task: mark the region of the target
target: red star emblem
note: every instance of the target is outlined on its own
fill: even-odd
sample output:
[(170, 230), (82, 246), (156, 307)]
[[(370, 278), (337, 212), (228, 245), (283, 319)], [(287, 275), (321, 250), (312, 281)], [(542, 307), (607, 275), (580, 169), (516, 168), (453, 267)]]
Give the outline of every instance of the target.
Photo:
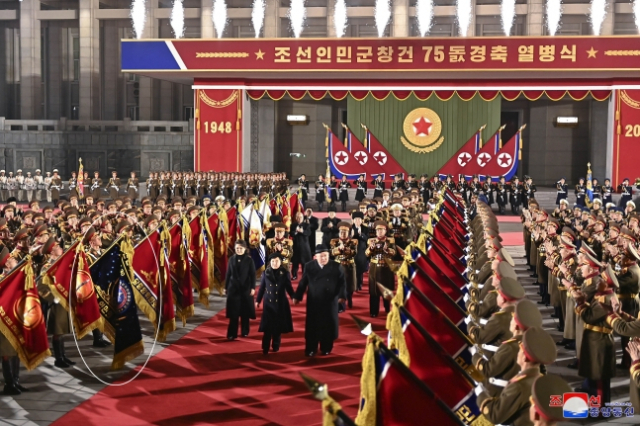
[(458, 163), (460, 166), (464, 166), (471, 160), (471, 156), (466, 152), (462, 152), (458, 157)]
[(503, 167), (511, 165), (512, 159), (510, 155), (506, 153), (502, 153), (498, 158), (499, 165)]
[(420, 118), (413, 122), (413, 126), (414, 132), (417, 136), (426, 136), (430, 134), (430, 129), (432, 125), (432, 123), (423, 117), (420, 117)]

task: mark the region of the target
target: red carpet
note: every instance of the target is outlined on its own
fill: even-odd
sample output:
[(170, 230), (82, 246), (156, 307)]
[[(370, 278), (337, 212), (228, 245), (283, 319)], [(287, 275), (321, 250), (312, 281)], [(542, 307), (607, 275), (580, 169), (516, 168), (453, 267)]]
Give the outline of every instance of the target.
[(500, 223), (521, 223), (521, 219), (520, 216), (512, 216), (496, 215), (497, 221)]
[(501, 232), (500, 235), (503, 239), (502, 244), (504, 246), (524, 246), (523, 234), (521, 230), (520, 232)]
[[(368, 312), (368, 292), (364, 291), (354, 294), (354, 309), (340, 314), (340, 335), (330, 356), (304, 357), (304, 303), (292, 308), (295, 332), (283, 335), (280, 352), (263, 355), (261, 348), (262, 333), (257, 332), (259, 320), (252, 321), (251, 336), (230, 342), (226, 338), (227, 320), (221, 312), (164, 350), (150, 361), (145, 370), (133, 383), (123, 387), (108, 387), (80, 405), (55, 422), (55, 426), (70, 425), (150, 425), (165, 426), (188, 425), (222, 425), (231, 424), (241, 426), (286, 425), (296, 426), (321, 425), (321, 403), (312, 398), (297, 372), (303, 372), (329, 385), (330, 393), (351, 417), (355, 418), (359, 400), (361, 364), (366, 338), (361, 334), (348, 314), (352, 313), (364, 319), (370, 319)], [(385, 315), (373, 320), (374, 330), (384, 337)], [(260, 318), (262, 308), (256, 313)]]

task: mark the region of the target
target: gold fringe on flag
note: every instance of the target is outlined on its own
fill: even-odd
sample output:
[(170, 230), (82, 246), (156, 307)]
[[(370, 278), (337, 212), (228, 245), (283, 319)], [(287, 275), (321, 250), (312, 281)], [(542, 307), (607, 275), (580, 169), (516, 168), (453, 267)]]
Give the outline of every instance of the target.
[(387, 317), (387, 322), (386, 327), (389, 332), (389, 348), (398, 350), (398, 357), (406, 366), (410, 366), (410, 357), (404, 336), (400, 312), (397, 306), (394, 304), (390, 312)]
[(361, 397), (358, 414), (354, 422), (359, 426), (367, 426), (376, 425), (377, 413), (377, 384), (375, 360), (375, 355), (376, 347), (379, 337), (373, 333), (368, 337), (365, 351), (362, 362), (361, 389)]
[(136, 358), (144, 353), (144, 344), (142, 340), (131, 346), (125, 350), (115, 355), (114, 356), (111, 367), (112, 371), (118, 370), (124, 367), (125, 363), (131, 360)]

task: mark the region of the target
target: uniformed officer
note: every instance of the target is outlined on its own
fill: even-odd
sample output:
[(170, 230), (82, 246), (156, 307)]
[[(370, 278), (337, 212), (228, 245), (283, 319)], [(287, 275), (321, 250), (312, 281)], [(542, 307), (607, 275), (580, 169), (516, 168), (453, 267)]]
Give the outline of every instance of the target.
[(279, 222), (273, 224), (274, 233), (274, 237), (266, 240), (266, 247), (268, 256), (276, 252), (280, 253), (283, 265), (288, 271), (290, 268), (290, 262), (293, 255), (293, 244), (291, 240), (285, 237), (287, 226), (283, 223)]
[(134, 205), (135, 205), (137, 198), (138, 200), (139, 188), (139, 181), (137, 177), (135, 172), (131, 172), (130, 177), (127, 182), (127, 193), (130, 198), (131, 198), (133, 206)]
[[(351, 238), (351, 224), (342, 220), (337, 226), (339, 230), (338, 238), (332, 239), (330, 243), (330, 248), (331, 254), (334, 258), (342, 267), (344, 271), (346, 285), (347, 301), (349, 309), (353, 307), (352, 300), (352, 296), (357, 287), (357, 281), (355, 259), (358, 247), (358, 241)], [(340, 306), (339, 310), (344, 311), (344, 306)]]
[(558, 376), (547, 374), (534, 380), (531, 391), (531, 408), (529, 412), (530, 415), (529, 420), (536, 426), (555, 426), (559, 422), (565, 420), (563, 407), (559, 404), (550, 404), (553, 397), (574, 391), (565, 380)]
[(567, 199), (568, 193), (568, 186), (564, 177), (562, 177), (556, 184), (557, 191), (556, 204), (556, 205), (560, 205), (560, 200), (565, 199)]
[[(391, 261), (396, 252), (395, 243), (393, 237), (387, 237), (388, 226), (386, 222), (382, 221), (375, 221), (375, 237), (368, 239), (368, 246), (365, 252), (370, 261), (369, 274), (370, 316), (377, 317), (379, 313), (380, 303), (380, 299), (383, 295), (379, 292), (377, 284), (379, 283), (389, 290), (395, 290), (395, 274), (391, 268)], [(383, 298), (383, 302), (386, 314), (390, 309), (390, 302)]]
[(367, 192), (367, 183), (365, 180), (365, 176), (366, 175), (363, 174), (359, 175), (358, 179), (354, 181), (354, 186), (355, 184), (356, 188), (355, 200), (359, 202), (366, 198)]
[(621, 195), (618, 206), (623, 209), (626, 207), (627, 202), (632, 200), (632, 192), (633, 188), (629, 182), (629, 178), (624, 178), (622, 183), (618, 185), (617, 189)]
[(534, 381), (541, 376), (540, 371), (540, 365), (546, 365), (554, 362), (556, 358), (556, 350), (554, 342), (550, 335), (539, 327), (533, 327), (524, 332), (517, 356), (517, 362), (520, 367), (520, 372), (511, 378), (499, 396), (486, 399), (480, 405), (481, 412), (492, 424), (507, 424), (524, 425), (529, 424), (531, 402), (530, 398)]
[(374, 189), (373, 197), (374, 199), (380, 197), (381, 199), (382, 195), (382, 194), (385, 189), (385, 183), (383, 180), (382, 175), (377, 175), (376, 177), (371, 183)]

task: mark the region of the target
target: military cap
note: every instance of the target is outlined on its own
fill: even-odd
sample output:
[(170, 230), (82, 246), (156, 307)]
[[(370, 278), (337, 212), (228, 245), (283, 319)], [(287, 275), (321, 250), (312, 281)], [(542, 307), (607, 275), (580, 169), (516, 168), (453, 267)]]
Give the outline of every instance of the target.
[(162, 212), (163, 210), (164, 209), (160, 206), (157, 205), (152, 208), (152, 212), (158, 212), (156, 211)]
[(607, 263), (607, 265), (602, 272), (601, 275), (602, 278), (609, 287), (618, 288), (619, 288), (619, 283), (613, 269), (609, 263)]
[(574, 245), (570, 239), (564, 236), (561, 236), (560, 240), (560, 244), (561, 248), (570, 249), (568, 250), (575, 249), (576, 246)]
[(15, 207), (12, 205), (9, 204), (7, 205), (3, 208), (3, 212), (11, 211), (15, 211)]
[(116, 235), (117, 234), (119, 234), (124, 231), (128, 231), (130, 228), (130, 226), (128, 222), (124, 220), (122, 220), (118, 222), (115, 228)]
[[(536, 219), (536, 222), (543, 222), (547, 220), (549, 215), (548, 214), (546, 211), (542, 210), (538, 212), (538, 215)], [(531, 204), (530, 202), (529, 204)]]
[(542, 317), (540, 311), (534, 302), (527, 299), (522, 299), (515, 306), (514, 314), (513, 318), (520, 329), (524, 331), (533, 327), (542, 327)]
[(174, 216), (181, 216), (181, 212), (177, 210), (171, 210), (168, 215), (169, 219), (170, 218)]
[(633, 232), (629, 228), (625, 227), (623, 227), (620, 232), (620, 236), (633, 242), (636, 242), (636, 238)]
[(501, 262), (504, 262), (508, 264), (513, 267), (515, 266), (515, 262), (511, 256), (505, 248), (500, 248), (497, 253), (496, 256)]
[(145, 219), (144, 224), (145, 226), (149, 227), (151, 223), (155, 221), (157, 223), (159, 222), (157, 218), (153, 215), (150, 215)]
[(91, 199), (93, 200), (94, 198), (92, 194), (87, 194), (86, 196), (85, 194), (85, 199)]
[(389, 190), (383, 190), (382, 194), (385, 195), (391, 195), (391, 191)]
[(507, 278), (511, 278), (515, 280), (517, 279), (517, 275), (513, 267), (509, 263), (505, 262), (500, 262), (497, 267), (497, 271), (496, 272), (498, 276), (502, 279)]
[(271, 215), (270, 217), (270, 221), (271, 223), (275, 223), (282, 222), (282, 217), (279, 215)]
[(568, 203), (567, 199), (561, 199), (560, 202), (560, 204), (564, 204), (568, 206), (569, 205), (569, 201)]
[(602, 215), (598, 215), (596, 218), (596, 223), (599, 223), (606, 227), (607, 224), (607, 219)]
[(602, 205), (603, 202), (602, 201), (600, 198), (595, 198), (593, 201), (594, 204), (597, 203)]
[(638, 213), (632, 212), (628, 215), (628, 221), (634, 220), (638, 221), (640, 220), (637, 214)]
[(275, 229), (279, 229), (286, 230), (287, 228), (286, 224), (285, 224), (281, 222), (276, 222), (274, 223), (273, 223), (272, 227), (275, 231)]
[(351, 214), (352, 219), (353, 219), (357, 218), (364, 219), (364, 215), (363, 213), (359, 211), (356, 211)]
[(630, 200), (628, 201), (627, 201), (626, 205), (627, 207), (631, 206), (635, 211), (636, 207), (635, 203), (631, 200)]
[(78, 224), (81, 228), (82, 226), (83, 225), (87, 223), (91, 223), (92, 222), (90, 218), (88, 217), (83, 217), (78, 223)]
[(405, 194), (401, 196), (401, 200), (405, 200), (409, 201), (410, 199), (410, 195), (406, 194)]
[(397, 210), (403, 210), (404, 208), (401, 203), (397, 202), (395, 202), (390, 206), (390, 210), (394, 211)]
[(10, 197), (5, 201), (9, 204), (13, 202), (16, 202), (17, 204), (17, 198), (15, 197)]
[(28, 238), (29, 236), (29, 229), (27, 228), (23, 228), (19, 230), (18, 230), (15, 235), (14, 237), (14, 241), (20, 241)]
[(562, 395), (573, 391), (570, 385), (558, 375), (547, 374), (536, 378), (532, 385), (531, 396), (531, 403), (535, 411), (540, 417), (550, 424), (554, 422), (564, 421), (564, 414), (563, 407), (558, 405), (550, 405), (551, 396)]
[(4, 268), (5, 265), (10, 256), (10, 252), (6, 246), (0, 251), (0, 268)]
[(526, 358), (531, 362), (539, 364), (550, 364), (555, 361), (557, 354), (555, 341), (553, 339), (546, 331), (539, 327), (532, 327), (525, 331), (523, 334), (521, 346)]
[(631, 244), (629, 244), (627, 248), (627, 251), (624, 256), (631, 260), (638, 261), (640, 261), (640, 256), (637, 251), (635, 247)]
[(51, 212), (53, 211), (53, 207), (51, 206), (46, 206), (41, 210), (44, 212)]
[(33, 235), (34, 237), (38, 237), (45, 234), (49, 234), (48, 226), (45, 224), (41, 224), (41, 225), (34, 227)]
[(374, 222), (375, 229), (384, 228), (384, 229), (388, 229), (388, 225), (385, 221), (379, 220), (378, 220)]
[(487, 241), (491, 242), (490, 243), (490, 247), (494, 249), (496, 251), (498, 251), (503, 248), (503, 247), (498, 238), (493, 238)]
[[(183, 205), (183, 200), (181, 198), (177, 197), (171, 200), (171, 204), (174, 205)], [(224, 197), (221, 198), (224, 199)]]
[(569, 239), (572, 244), (574, 240), (575, 242), (576, 237), (575, 232), (570, 228), (566, 226), (562, 228), (561, 236)]
[(620, 226), (617, 222), (611, 221), (609, 221), (608, 226), (609, 230), (615, 229), (617, 232), (620, 232)]
[(65, 212), (66, 219), (75, 218), (73, 217), (78, 217), (78, 212), (76, 209), (72, 208), (67, 212)]
[(505, 300), (510, 301), (515, 301), (523, 299), (525, 296), (525, 291), (516, 278), (508, 277), (502, 277), (498, 285), (497, 289), (499, 293)]
[(337, 226), (340, 230), (340, 228), (345, 228), (349, 229), (351, 228), (351, 224), (350, 223), (345, 221), (342, 221), (338, 223)]
[(201, 209), (197, 206), (192, 206), (187, 210), (187, 214), (191, 214), (194, 211), (198, 211)]
[(50, 237), (44, 245), (42, 249), (42, 253), (46, 255), (51, 254), (52, 250), (56, 243), (56, 241), (55, 237)]
[(317, 244), (315, 250), (315, 254), (323, 253), (324, 252), (328, 252), (329, 250), (327, 246), (323, 244)]
[(373, 204), (368, 204), (367, 207), (368, 211), (370, 209), (377, 210), (377, 205)]
[(557, 230), (560, 226), (560, 224), (559, 220), (553, 217), (548, 217), (549, 225), (552, 225), (556, 227)]
[(142, 203), (142, 205), (143, 207), (147, 205), (152, 205), (153, 203), (151, 201), (147, 199), (148, 200), (144, 200)]
[(329, 206), (328, 208), (328, 212), (337, 212), (337, 210), (335, 206)]
[(598, 268), (598, 269), (602, 268), (602, 263), (595, 258), (595, 257), (588, 253), (585, 253), (584, 259), (584, 263), (582, 264), (587, 264), (593, 268)]
[[(281, 260), (283, 258), (280, 252), (276, 251), (269, 255), (268, 259), (269, 261), (273, 259), (277, 258)], [(241, 241), (245, 242), (242, 240), (241, 240)]]
[(22, 216), (24, 218), (29, 217), (33, 217), (34, 213), (32, 210), (28, 210), (24, 212)]
[(597, 256), (594, 250), (584, 241), (583, 241), (579, 250), (579, 252), (584, 253), (582, 254), (587, 254), (595, 258), (597, 257)]
[(96, 234), (95, 228), (94, 227), (90, 227), (84, 235), (83, 240), (83, 244), (87, 244), (91, 241), (92, 237)]

